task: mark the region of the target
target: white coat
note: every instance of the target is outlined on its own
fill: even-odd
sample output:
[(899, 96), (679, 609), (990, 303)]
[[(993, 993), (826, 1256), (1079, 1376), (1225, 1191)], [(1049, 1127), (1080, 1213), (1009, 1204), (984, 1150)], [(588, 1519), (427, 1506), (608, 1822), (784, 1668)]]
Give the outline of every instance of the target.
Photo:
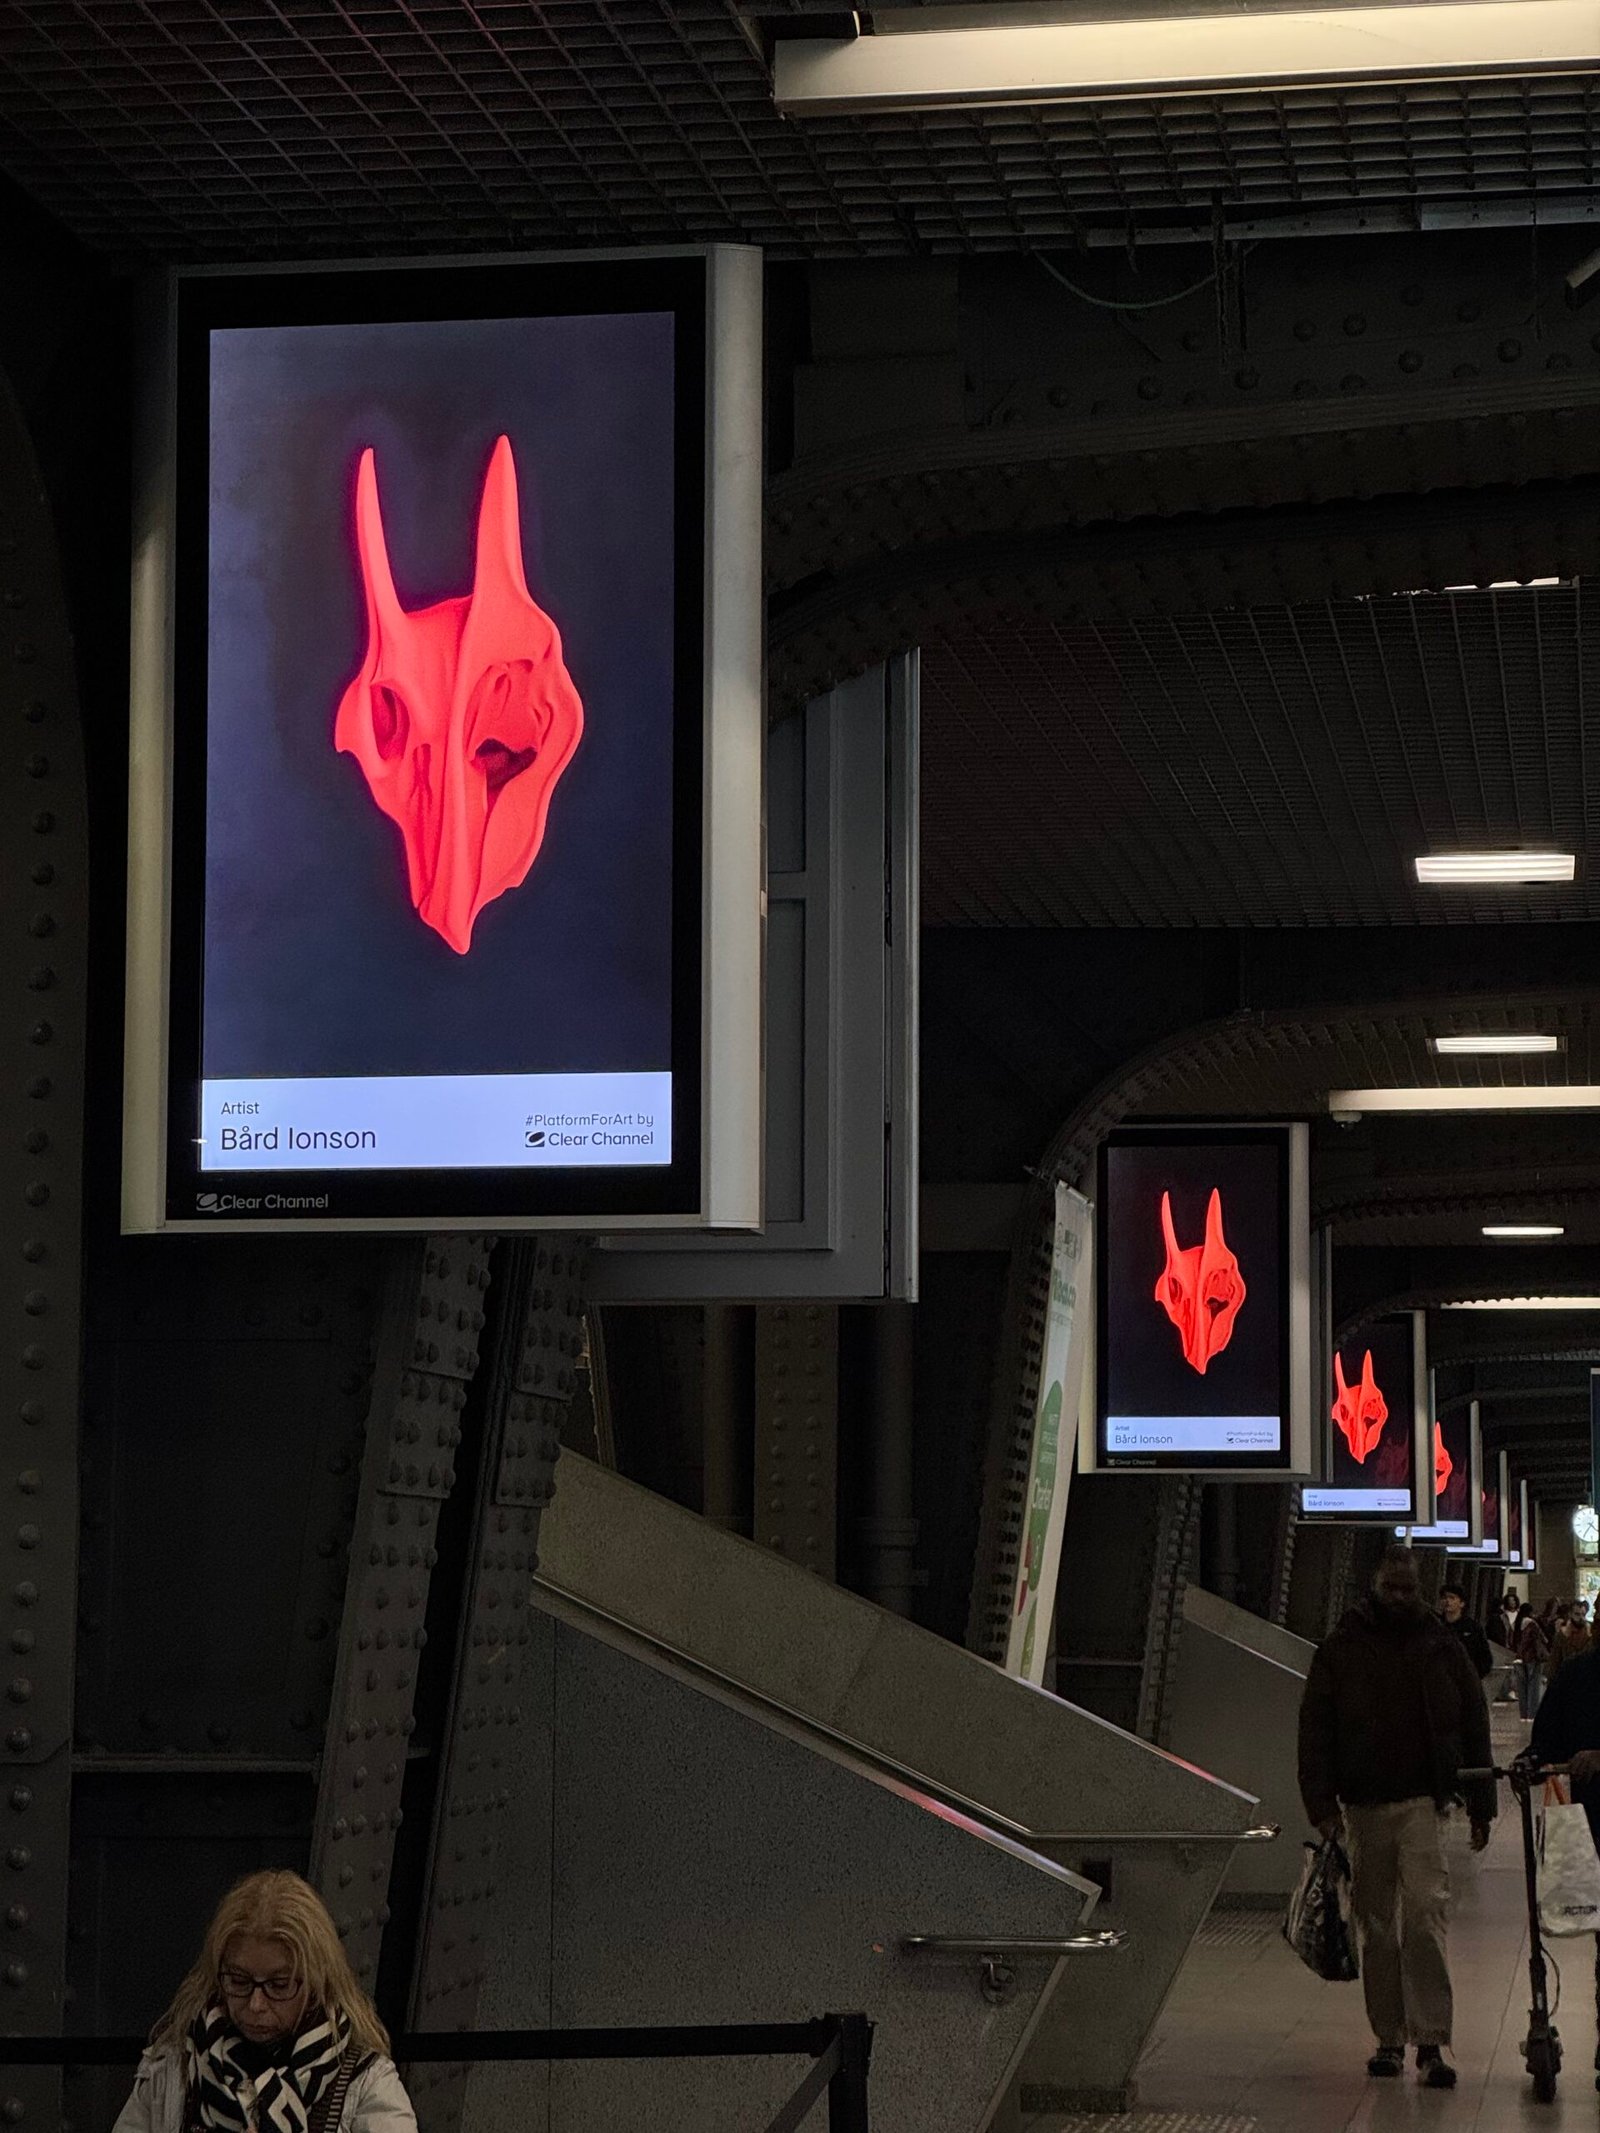
[[(184, 2067), (177, 2055), (166, 2051), (147, 2053), (140, 2063), (133, 2090), (114, 2126), (113, 2133), (181, 2133), (185, 2099)], [(339, 2133), (417, 2133), (416, 2115), (392, 2060), (379, 2056), (352, 2080), (346, 2096)]]

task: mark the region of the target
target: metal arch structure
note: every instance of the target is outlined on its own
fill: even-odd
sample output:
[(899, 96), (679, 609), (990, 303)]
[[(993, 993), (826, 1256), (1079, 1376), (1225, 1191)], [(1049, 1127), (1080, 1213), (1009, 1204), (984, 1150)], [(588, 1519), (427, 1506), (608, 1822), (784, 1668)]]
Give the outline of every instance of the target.
[[(10, 1271), (7, 1339), (0, 1353), (0, 1487), (6, 1494), (2, 1620), (8, 1648), (5, 1685), (3, 1899), (0, 1903), (0, 2025), (57, 2030), (64, 2007), (78, 1511), (78, 1394), (81, 1329), (81, 1227), (87, 959), (88, 847), (83, 752), (72, 647), (50, 515), (29, 436), (8, 383), (0, 373), (0, 814), (6, 828), (0, 840), (0, 1103), (6, 1122), (0, 1157), (0, 1245)], [(60, 2076), (13, 2069), (0, 2084), (0, 2118), (25, 2129), (58, 2123)]]
[[(1428, 1074), (1425, 1033), (1473, 1014), (1472, 998), (1454, 990), (1436, 997), (1417, 996), (1386, 1008), (1278, 1007), (1179, 1030), (1130, 1059), (1082, 1097), (1060, 1127), (1033, 1174), (1016, 1221), (987, 1440), (984, 1500), (967, 1633), (969, 1646), (991, 1657), (1001, 1653), (1023, 1530), (1015, 1475), (1031, 1426), (1043, 1334), (1043, 1286), (1048, 1280), (1051, 1196), (1056, 1181), (1079, 1181), (1106, 1131), (1132, 1114), (1225, 1111), (1232, 1115), (1312, 1108), (1344, 1055), (1388, 1042), (1403, 1031), (1420, 1080)], [(1160, 1713), (1181, 1623), (1171, 1589), (1183, 1573), (1162, 1566), (1184, 1562), (1193, 1542), (1166, 1538), (1167, 1506), (1153, 1502), (1131, 1515), (1128, 1528), (1156, 1546), (1156, 1562), (1139, 1561), (1124, 1590), (1128, 1606), (1146, 1610), (1138, 1725), (1159, 1739)], [(1283, 1608), (1296, 1621), (1320, 1622), (1320, 1635), (1360, 1591), (1368, 1565), (1361, 1550), (1305, 1539), (1282, 1555)], [(1466, 1267), (1441, 1271), (1424, 1278), (1379, 1280), (1361, 1315), (1440, 1302), (1459, 1292)], [(1514, 1254), (1473, 1252), (1471, 1264), (1478, 1278), (1491, 1284), (1516, 1280), (1522, 1264)], [(1348, 1188), (1333, 1184), (1312, 1206), (1316, 1221), (1351, 1203)], [(1532, 1011), (1587, 1019), (1582, 1000)], [(1320, 1593), (1309, 1608), (1292, 1590), (1297, 1583)], [(1429, 1181), (1422, 1181), (1421, 1203), (1431, 1207), (1439, 1196)], [(1455, 1196), (1456, 1213), (1476, 1198), (1470, 1185)], [(1406, 1204), (1398, 1181), (1392, 1196), (1397, 1217)], [(1518, 1356), (1533, 1352), (1516, 1340), (1505, 1351)], [(1149, 1485), (1118, 1478), (1119, 1492)], [(1535, 1326), (1528, 1341), (1550, 1338)]]
[(1150, 267), (1107, 274), (1104, 262), (1084, 262), (1081, 296), (1053, 283), (1036, 260), (927, 261), (895, 272), (920, 276), (927, 300), (891, 315), (883, 268), (813, 267), (813, 359), (796, 372), (796, 455), (770, 483), (767, 550), (774, 701), (797, 704), (910, 640), (923, 644), (1042, 619), (1183, 612), (1559, 574), (1582, 569), (1596, 510), (1581, 482), (1597, 473), (1592, 321), (1561, 304), (1563, 252), (1481, 232), (1398, 239), (1360, 255), (1320, 242), (1257, 248), (1236, 314), (1203, 289), (1190, 303), (1138, 307), (1183, 282)]

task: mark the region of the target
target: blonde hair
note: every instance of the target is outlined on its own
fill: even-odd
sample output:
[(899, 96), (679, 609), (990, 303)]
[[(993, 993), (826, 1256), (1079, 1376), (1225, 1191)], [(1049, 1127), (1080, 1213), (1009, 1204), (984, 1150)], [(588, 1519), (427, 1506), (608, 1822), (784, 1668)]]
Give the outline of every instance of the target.
[(390, 2040), (370, 1998), (356, 1978), (328, 1910), (315, 1889), (298, 1874), (282, 1869), (254, 1873), (237, 1883), (222, 1900), (206, 1932), (201, 1953), (150, 2036), (152, 2048), (179, 2049), (197, 2019), (220, 1994), (219, 1974), (228, 1948), (239, 1937), (280, 1941), (290, 1952), (294, 1972), (307, 1988), (307, 2005), (348, 2019), (351, 2041), (364, 2049), (388, 2054)]

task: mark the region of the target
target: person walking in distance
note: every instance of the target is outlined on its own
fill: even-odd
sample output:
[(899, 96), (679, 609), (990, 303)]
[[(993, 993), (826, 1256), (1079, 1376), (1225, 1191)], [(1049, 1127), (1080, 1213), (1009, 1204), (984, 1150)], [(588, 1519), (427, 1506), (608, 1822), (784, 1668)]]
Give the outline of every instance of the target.
[(1545, 1664), (1550, 1652), (1550, 1644), (1542, 1625), (1529, 1606), (1521, 1608), (1515, 1633), (1514, 1656), (1516, 1660), (1519, 1708), (1522, 1720), (1530, 1722), (1536, 1717), (1545, 1687)]
[(1459, 1639), (1480, 1680), (1485, 1681), (1493, 1671), (1494, 1662), (1489, 1641), (1481, 1627), (1467, 1614), (1465, 1593), (1459, 1585), (1446, 1584), (1441, 1588), (1439, 1614), (1444, 1626)]
[(1367, 2015), (1376, 2043), (1367, 2068), (1374, 2077), (1397, 2077), (1404, 2069), (1406, 2044), (1415, 2046), (1419, 2076), (1428, 2087), (1453, 2088), (1457, 2073), (1444, 2056), (1452, 2041), (1453, 2001), (1446, 1946), (1450, 1882), (1443, 1849), (1444, 1816), (1456, 1797), (1466, 1797), (1474, 1851), (1485, 1848), (1497, 1806), (1493, 1779), (1463, 1780), (1460, 1772), (1492, 1764), (1488, 1714), (1478, 1675), (1460, 1637), (1442, 1623), (1422, 1601), (1416, 1557), (1402, 1545), (1386, 1552), (1367, 1602), (1347, 1615), (1313, 1657), (1299, 1715), (1299, 1782), (1306, 1814), (1326, 1839), (1343, 1831), (1352, 1871), (1352, 1914), (1358, 1940)]

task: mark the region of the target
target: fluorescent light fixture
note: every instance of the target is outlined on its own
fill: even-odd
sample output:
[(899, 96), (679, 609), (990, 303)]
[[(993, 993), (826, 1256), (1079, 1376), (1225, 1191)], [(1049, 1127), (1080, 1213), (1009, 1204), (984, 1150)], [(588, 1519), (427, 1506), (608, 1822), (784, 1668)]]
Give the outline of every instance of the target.
[(1403, 1087), (1335, 1090), (1328, 1095), (1328, 1110), (1336, 1117), (1356, 1117), (1365, 1112), (1450, 1113), (1466, 1112), (1600, 1110), (1600, 1084), (1554, 1084), (1546, 1086), (1492, 1087)]
[(1414, 860), (1418, 883), (1448, 886), (1488, 885), (1493, 886), (1573, 882), (1575, 875), (1575, 855), (1550, 851), (1505, 850), (1421, 855)]
[(1563, 1236), (1565, 1232), (1564, 1225), (1527, 1223), (1483, 1224), (1481, 1234), (1487, 1238), (1506, 1239), (1543, 1239)]
[(1561, 1038), (1553, 1034), (1514, 1032), (1485, 1032), (1434, 1037), (1429, 1040), (1431, 1049), (1440, 1056), (1503, 1056), (1556, 1054), (1561, 1048)]
[(1453, 1311), (1600, 1311), (1600, 1295), (1572, 1294), (1489, 1298), (1454, 1301), (1443, 1304), (1440, 1308)]
[(1600, 71), (1600, 17), (1591, 0), (1411, 0), (1411, 4), (1346, 5), (1133, 14), (1126, 19), (1072, 20), (1062, 7), (893, 6), (872, 9), (870, 34), (839, 38), (778, 37), (774, 49), (774, 99), (779, 110), (799, 115), (859, 111), (919, 110), (1206, 93), (1234, 89), (1489, 78)]

